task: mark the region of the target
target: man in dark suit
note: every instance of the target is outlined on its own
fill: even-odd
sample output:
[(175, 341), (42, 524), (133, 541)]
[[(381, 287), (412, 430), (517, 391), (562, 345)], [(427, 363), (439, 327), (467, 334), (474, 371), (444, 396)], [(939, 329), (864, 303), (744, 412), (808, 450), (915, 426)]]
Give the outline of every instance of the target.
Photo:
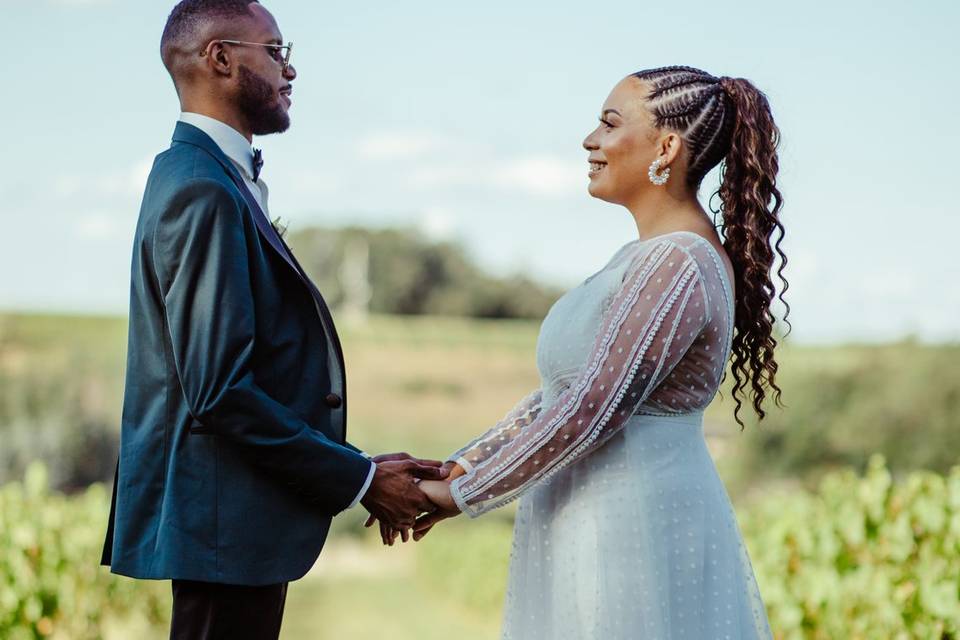
[(398, 454), (370, 458), (345, 440), (347, 400), (342, 350), (325, 301), (269, 221), (266, 188), (259, 176), (262, 159), (251, 147), (252, 136), (286, 131), (294, 70), (274, 17), (262, 6), (249, 0), (182, 0), (170, 15), (161, 41), (162, 59), (172, 77), (183, 109), (170, 148), (156, 158), (147, 183), (134, 240), (128, 354), (119, 461), (103, 561), (116, 573), (137, 578), (173, 580), (172, 638), (277, 638), (288, 582), (302, 577), (317, 560), (333, 516), (358, 503), (383, 522), (408, 529), (419, 514), (435, 509), (417, 486), (418, 478), (443, 478), (441, 463)]

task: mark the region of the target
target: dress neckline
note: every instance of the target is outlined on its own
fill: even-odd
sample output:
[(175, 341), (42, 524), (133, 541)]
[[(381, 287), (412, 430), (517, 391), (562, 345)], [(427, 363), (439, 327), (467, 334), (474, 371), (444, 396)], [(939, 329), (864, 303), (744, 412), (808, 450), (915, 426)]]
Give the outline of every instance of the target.
[[(686, 230), (678, 230), (654, 236), (646, 239), (634, 239), (626, 244), (645, 244), (656, 240), (660, 240), (668, 236), (678, 234), (687, 234), (695, 236), (696, 238), (706, 244), (719, 264), (721, 275), (725, 284), (732, 289), (732, 284), (722, 256), (713, 244), (702, 235), (692, 231)], [(732, 290), (729, 295), (732, 299)]]

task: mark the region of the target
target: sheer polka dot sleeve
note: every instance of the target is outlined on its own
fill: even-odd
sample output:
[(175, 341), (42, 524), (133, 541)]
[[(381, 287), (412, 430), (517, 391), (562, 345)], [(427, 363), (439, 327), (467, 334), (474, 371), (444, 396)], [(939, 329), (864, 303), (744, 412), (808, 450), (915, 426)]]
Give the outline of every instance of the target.
[(494, 454), (503, 446), (515, 437), (540, 414), (542, 394), (539, 389), (524, 398), (500, 421), (485, 433), (469, 443), (456, 452), (447, 457), (447, 461), (457, 462), (463, 469), (469, 472), (477, 465)]
[(578, 378), (547, 410), (541, 411), (497, 448), (480, 457), (469, 473), (454, 480), (451, 486), (453, 497), (462, 511), (473, 517), (511, 502), (536, 483), (544, 480), (601, 445), (624, 425), (636, 409), (671, 371), (705, 326), (702, 306), (706, 300), (699, 266), (685, 248), (670, 240), (659, 242), (630, 265), (619, 289), (606, 310), (589, 359)]

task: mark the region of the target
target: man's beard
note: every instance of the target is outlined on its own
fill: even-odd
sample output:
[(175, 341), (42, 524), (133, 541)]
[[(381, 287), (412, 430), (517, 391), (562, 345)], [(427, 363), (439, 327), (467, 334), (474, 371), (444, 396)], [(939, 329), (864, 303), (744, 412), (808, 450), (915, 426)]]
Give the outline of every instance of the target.
[(264, 135), (283, 132), (289, 128), (290, 122), (289, 116), (280, 103), (276, 101), (276, 93), (272, 86), (254, 73), (247, 67), (239, 65), (238, 76), (240, 87), (240, 93), (238, 99), (238, 105), (247, 120), (248, 124), (253, 135)]

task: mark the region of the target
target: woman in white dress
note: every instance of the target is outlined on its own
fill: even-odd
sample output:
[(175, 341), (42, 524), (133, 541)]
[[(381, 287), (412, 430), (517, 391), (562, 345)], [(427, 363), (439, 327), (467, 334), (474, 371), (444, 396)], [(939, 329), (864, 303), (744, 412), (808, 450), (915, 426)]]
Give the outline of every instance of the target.
[[(504, 639), (658, 639), (771, 638), (766, 615), (732, 507), (703, 439), (703, 412), (717, 391), (731, 357), (737, 422), (745, 389), (761, 420), (766, 389), (781, 393), (775, 382), (771, 268), (784, 232), (777, 217), (782, 201), (776, 186), (778, 133), (765, 96), (744, 78), (715, 77), (691, 67), (665, 67), (632, 74), (616, 85), (603, 105), (599, 126), (583, 141), (589, 156), (589, 194), (627, 208), (636, 220), (639, 236), (618, 250), (605, 267), (559, 299), (543, 321), (536, 353), (543, 386), (519, 402), (499, 423), (448, 458), (449, 479), (419, 483), (439, 508), (417, 521), (412, 537), (419, 539), (441, 520), (464, 512), (473, 518), (522, 497), (517, 512), (503, 625)], [(724, 161), (720, 189), (723, 243), (696, 195), (705, 173)], [(410, 535), (380, 526), (386, 543)]]

